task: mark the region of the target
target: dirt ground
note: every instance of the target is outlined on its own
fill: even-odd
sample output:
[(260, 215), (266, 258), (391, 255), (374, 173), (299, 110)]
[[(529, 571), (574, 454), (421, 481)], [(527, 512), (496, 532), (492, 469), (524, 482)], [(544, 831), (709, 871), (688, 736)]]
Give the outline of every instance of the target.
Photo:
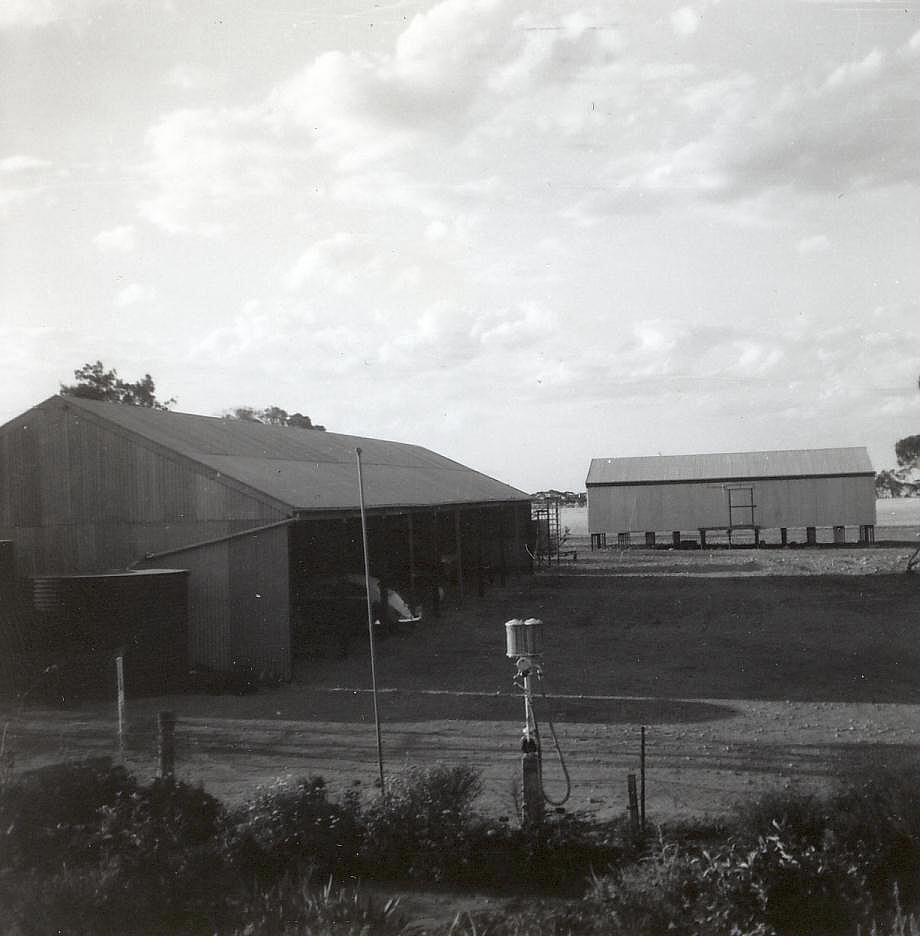
[[(481, 768), (486, 788), (480, 807), (496, 815), (513, 815), (513, 787), (518, 768), (522, 708), (504, 646), (504, 621), (512, 617), (540, 616), (546, 623), (545, 691), (536, 708), (543, 732), (546, 791), (555, 800), (564, 793), (564, 780), (548, 728), (552, 721), (573, 786), (567, 809), (606, 818), (622, 814), (626, 805), (627, 774), (639, 772), (640, 726), (647, 732), (647, 814), (650, 822), (725, 812), (751, 793), (794, 785), (817, 790), (852, 772), (915, 758), (920, 750), (920, 578), (902, 573), (913, 544), (845, 548), (588, 551), (586, 541), (575, 539), (579, 558), (488, 589), (486, 596), (449, 600), (441, 615), (378, 643), (377, 668), (385, 770), (392, 774), (414, 764), (465, 763)], [(178, 714), (178, 775), (234, 803), (278, 776), (323, 775), (335, 791), (356, 784), (372, 793), (377, 766), (369, 665), (366, 653), (301, 663), (294, 684), (242, 696), (189, 695), (128, 700), (127, 765), (141, 778), (152, 776), (156, 764), (155, 716), (166, 708)], [(14, 752), (16, 771), (59, 760), (115, 753), (115, 709), (112, 701), (63, 709), (7, 707), (0, 715), (6, 752)]]

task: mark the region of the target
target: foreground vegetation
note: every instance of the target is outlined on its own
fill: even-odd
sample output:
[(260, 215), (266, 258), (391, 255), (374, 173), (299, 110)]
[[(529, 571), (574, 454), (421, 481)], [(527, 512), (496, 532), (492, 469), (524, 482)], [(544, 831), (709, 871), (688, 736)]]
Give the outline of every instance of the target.
[(661, 829), (646, 838), (631, 835), (626, 825), (589, 823), (570, 815), (554, 815), (541, 831), (530, 832), (478, 815), (474, 807), (481, 783), (476, 772), (459, 766), (413, 771), (392, 780), (385, 796), (362, 797), (357, 789), (334, 802), (320, 777), (275, 784), (232, 812), (201, 789), (162, 780), (144, 785), (106, 759), (58, 766), (26, 774), (0, 786), (0, 931), (16, 936), (57, 932), (64, 934), (364, 934), (370, 936), (426, 931), (405, 918), (396, 899), (367, 898), (359, 887), (394, 893), (411, 885), (483, 890), (521, 899), (503, 913), (463, 915), (438, 930), (453, 936), (572, 934), (865, 934), (919, 936), (920, 876), (920, 771), (912, 769), (855, 781), (826, 798), (800, 794), (771, 795), (740, 809), (726, 821)]

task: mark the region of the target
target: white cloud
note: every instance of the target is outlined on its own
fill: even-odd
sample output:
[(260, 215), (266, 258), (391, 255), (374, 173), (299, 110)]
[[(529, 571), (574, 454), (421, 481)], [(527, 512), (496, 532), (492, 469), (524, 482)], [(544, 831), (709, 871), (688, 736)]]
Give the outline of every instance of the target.
[(826, 79), (825, 86), (829, 89), (836, 89), (851, 85), (857, 85), (877, 79), (883, 70), (886, 58), (882, 50), (875, 48), (864, 59), (854, 62), (844, 63), (836, 68)]
[(102, 250), (106, 251), (129, 252), (134, 249), (136, 240), (136, 232), (133, 225), (121, 225), (113, 228), (100, 231), (93, 239), (93, 243)]
[(823, 234), (818, 234), (802, 238), (796, 245), (796, 250), (801, 256), (806, 256), (828, 252), (831, 246), (830, 238)]
[(155, 298), (155, 290), (150, 286), (134, 282), (128, 285), (119, 291), (114, 298), (113, 302), (116, 307), (123, 308), (152, 302)]
[(83, 19), (97, 9), (110, 4), (114, 0), (0, 0), (0, 29), (45, 27), (57, 22)]
[(23, 154), (16, 154), (0, 159), (0, 212), (6, 213), (15, 206), (26, 202), (48, 191), (49, 171), (54, 165), (47, 160)]
[(673, 12), (671, 16), (671, 23), (674, 30), (679, 36), (686, 37), (690, 36), (696, 33), (699, 28), (700, 22), (700, 17), (697, 11), (691, 6), (682, 6)]
[(259, 113), (248, 109), (231, 110), (185, 109), (169, 113), (147, 131), (147, 141), (153, 155), (144, 170), (155, 191), (140, 203), (139, 212), (142, 217), (170, 233), (195, 233), (206, 236), (219, 236), (225, 231), (229, 214), (242, 203), (280, 194), (286, 174), (281, 156)]
[(165, 84), (185, 91), (208, 90), (215, 88), (220, 84), (222, 79), (212, 71), (199, 65), (184, 63), (180, 63), (170, 69), (163, 79)]
[(52, 164), (46, 160), (22, 154), (18, 154), (0, 159), (0, 173), (7, 174), (22, 173), (49, 168)]
[(366, 249), (350, 232), (339, 232), (331, 237), (315, 242), (303, 251), (284, 277), (284, 284), (289, 289), (296, 291), (312, 281), (332, 286), (340, 293), (350, 292), (357, 265), (362, 254), (367, 263)]

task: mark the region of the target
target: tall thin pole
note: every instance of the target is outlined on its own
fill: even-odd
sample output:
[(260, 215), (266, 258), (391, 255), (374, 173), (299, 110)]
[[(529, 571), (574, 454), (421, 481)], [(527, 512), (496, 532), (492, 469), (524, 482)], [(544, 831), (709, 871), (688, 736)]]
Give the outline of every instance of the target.
[(125, 685), (124, 678), (123, 657), (120, 653), (115, 659), (117, 702), (117, 735), (119, 756), (121, 763), (124, 763), (125, 757)]
[(380, 788), (382, 796), (385, 791), (381, 731), (379, 714), (376, 675), (374, 634), (367, 527), (364, 493), (361, 454), (361, 447), (356, 447), (356, 455), (362, 537), (365, 572), (366, 596), (372, 687)]
[(643, 724), (641, 729), (640, 764), (640, 827), (644, 833), (646, 822), (646, 728)]

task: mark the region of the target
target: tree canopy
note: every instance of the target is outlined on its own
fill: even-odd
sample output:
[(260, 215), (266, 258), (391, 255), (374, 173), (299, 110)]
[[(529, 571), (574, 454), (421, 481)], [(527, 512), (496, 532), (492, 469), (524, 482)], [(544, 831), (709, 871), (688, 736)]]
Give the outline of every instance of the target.
[(250, 406), (242, 406), (233, 408), (225, 413), (225, 418), (256, 422), (269, 425), (325, 431), (325, 426), (313, 424), (311, 418), (298, 412), (291, 414), (277, 405), (272, 405), (261, 410)]
[(895, 445), (895, 449), (898, 465), (902, 467), (908, 467), (917, 464), (920, 460), (920, 434), (909, 436), (898, 440)]
[[(899, 467), (911, 467), (915, 465), (920, 465), (920, 435), (911, 435), (897, 441), (895, 445), (895, 453)], [(920, 388), (920, 378), (918, 378), (918, 388)]]
[(154, 380), (149, 373), (138, 381), (130, 382), (122, 380), (115, 369), (106, 370), (101, 361), (86, 364), (73, 372), (76, 383), (68, 385), (61, 384), (59, 391), (62, 395), (122, 404), (142, 406), (165, 411), (175, 404), (175, 397), (164, 401), (157, 398)]

